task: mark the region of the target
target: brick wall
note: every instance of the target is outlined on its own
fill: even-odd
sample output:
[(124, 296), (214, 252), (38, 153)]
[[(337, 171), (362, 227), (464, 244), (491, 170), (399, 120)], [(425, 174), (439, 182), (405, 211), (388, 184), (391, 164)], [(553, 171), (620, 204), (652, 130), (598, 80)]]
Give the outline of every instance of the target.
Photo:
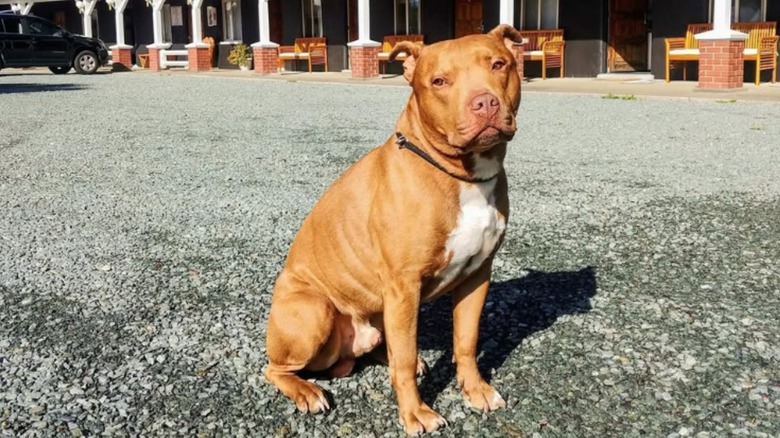
[(148, 48), (149, 64), (149, 69), (152, 71), (161, 71), (160, 60), (160, 49), (156, 48)]
[(131, 49), (127, 48), (113, 48), (112, 51), (112, 71), (129, 71), (132, 67), (132, 58)]
[(521, 81), (523, 80), (524, 76), (524, 58), (523, 60), (524, 52), (524, 46), (521, 44), (513, 44), (513, 51), (515, 56), (517, 67), (517, 71), (520, 77)]
[(194, 72), (207, 71), (211, 70), (211, 60), (209, 56), (209, 48), (194, 48), (190, 47), (192, 48), (188, 48), (188, 70)]
[(744, 67), (743, 51), (746, 43), (742, 40), (734, 41), (730, 40), (700, 40), (699, 45), (700, 52), (699, 69), (699, 88), (722, 89), (739, 88), (743, 87)]
[(268, 74), (277, 73), (278, 69), (278, 53), (276, 48), (258, 47), (254, 47), (253, 52), (254, 72), (260, 74)]
[(381, 47), (352, 47), (350, 50), (350, 56), (352, 76), (354, 78), (370, 78), (379, 76), (379, 63), (377, 57)]

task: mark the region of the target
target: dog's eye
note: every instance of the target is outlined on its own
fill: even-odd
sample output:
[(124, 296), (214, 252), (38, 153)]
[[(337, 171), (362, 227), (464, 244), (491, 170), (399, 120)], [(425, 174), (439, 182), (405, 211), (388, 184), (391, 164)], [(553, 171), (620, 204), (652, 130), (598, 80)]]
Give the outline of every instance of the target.
[(432, 80), (432, 85), (436, 87), (441, 87), (445, 85), (446, 84), (446, 80), (444, 78), (440, 77), (437, 77)]
[(492, 70), (495, 71), (502, 69), (506, 64), (507, 63), (502, 60), (496, 60), (498, 61), (494, 61), (492, 65)]

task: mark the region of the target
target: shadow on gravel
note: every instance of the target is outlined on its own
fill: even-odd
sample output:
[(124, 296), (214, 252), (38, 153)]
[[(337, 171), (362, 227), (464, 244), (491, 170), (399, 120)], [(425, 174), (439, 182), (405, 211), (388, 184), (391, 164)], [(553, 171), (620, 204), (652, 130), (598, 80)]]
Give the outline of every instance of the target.
[(5, 94), (17, 94), (41, 92), (64, 91), (73, 91), (85, 89), (85, 86), (74, 84), (42, 84), (31, 83), (29, 84), (0, 84), (0, 95)]
[[(531, 271), (528, 275), (507, 281), (492, 284), (481, 319), (478, 352), (478, 365), (483, 376), (490, 382), (490, 369), (500, 369), (510, 355), (526, 337), (550, 327), (560, 316), (586, 313), (591, 310), (590, 300), (596, 293), (597, 287), (596, 270), (591, 266), (577, 271), (543, 272)], [(419, 321), (420, 332), (419, 349), (443, 350), (441, 357), (430, 368), (420, 385), (421, 397), (432, 406), (437, 396), (455, 379), (455, 367), (452, 363), (452, 307), (450, 299), (444, 298), (423, 306)]]

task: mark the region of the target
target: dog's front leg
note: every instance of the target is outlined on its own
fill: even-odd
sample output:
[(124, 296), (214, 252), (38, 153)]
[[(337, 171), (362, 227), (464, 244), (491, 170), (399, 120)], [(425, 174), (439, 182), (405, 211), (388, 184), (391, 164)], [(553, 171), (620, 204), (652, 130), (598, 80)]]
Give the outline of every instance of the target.
[(416, 379), (417, 359), (417, 331), (420, 300), (420, 280), (406, 281), (397, 278), (388, 288), (384, 298), (384, 309), (383, 317), (389, 362), (389, 372), (392, 384), (396, 393), (399, 407), (399, 419), (409, 434), (415, 434), (434, 431), (446, 424), (446, 420), (421, 401)]
[(457, 365), (457, 379), (466, 399), (473, 408), (484, 411), (491, 411), (505, 406), (504, 400), (496, 390), (484, 381), (478, 370), (476, 360), (476, 349), (478, 338), (480, 317), (487, 294), (490, 281), (491, 263), (487, 261), (483, 267), (454, 291), (453, 298), (453, 342), (454, 360)]

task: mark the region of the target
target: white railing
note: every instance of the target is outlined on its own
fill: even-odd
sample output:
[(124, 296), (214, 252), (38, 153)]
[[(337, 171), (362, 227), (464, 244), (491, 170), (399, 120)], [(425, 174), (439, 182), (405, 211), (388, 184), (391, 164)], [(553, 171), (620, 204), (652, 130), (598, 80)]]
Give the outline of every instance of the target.
[(160, 52), (160, 67), (163, 69), (170, 67), (188, 67), (188, 60), (168, 60), (168, 56), (181, 56), (188, 57), (188, 50), (175, 50), (161, 49)]

